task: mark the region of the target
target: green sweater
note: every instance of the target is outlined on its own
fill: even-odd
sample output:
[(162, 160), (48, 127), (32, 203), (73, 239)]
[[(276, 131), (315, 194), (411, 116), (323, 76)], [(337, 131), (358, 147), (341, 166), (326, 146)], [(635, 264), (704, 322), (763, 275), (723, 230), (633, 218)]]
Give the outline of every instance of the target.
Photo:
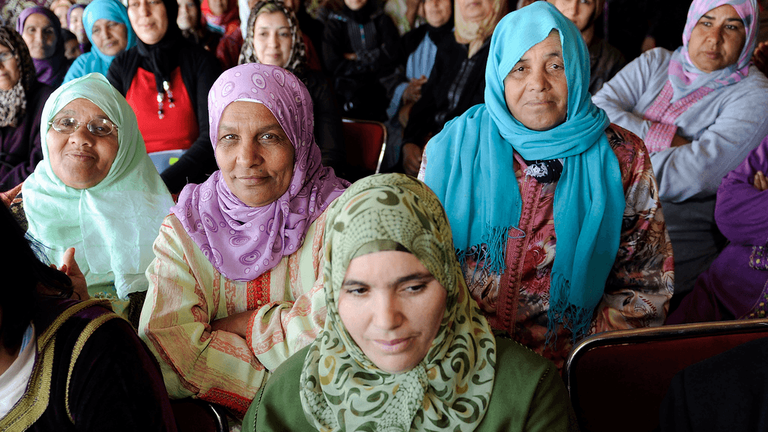
[[(555, 367), (551, 362), (513, 341), (497, 337), (497, 370), (489, 408), (477, 431), (545, 431), (549, 432), (566, 431), (578, 431), (566, 388)], [(243, 432), (292, 431), (313, 431), (317, 430), (307, 421), (302, 408), (299, 393), (299, 381), (308, 347), (295, 354), (277, 369), (250, 406), (243, 423)]]

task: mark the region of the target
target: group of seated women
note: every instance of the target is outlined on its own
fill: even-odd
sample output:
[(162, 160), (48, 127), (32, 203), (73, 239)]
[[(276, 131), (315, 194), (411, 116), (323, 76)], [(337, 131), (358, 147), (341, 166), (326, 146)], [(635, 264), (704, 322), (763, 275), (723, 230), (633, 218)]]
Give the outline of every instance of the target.
[[(728, 271), (750, 262), (742, 280), (758, 281), (766, 267), (758, 216), (750, 211), (766, 188), (765, 145), (750, 141), (764, 120), (733, 99), (768, 105), (768, 80), (748, 63), (755, 44), (757, 6), (754, 1), (694, 0), (680, 51), (653, 50), (631, 63), (592, 98), (590, 91), (590, 54), (581, 29), (548, 2), (537, 2), (505, 16), (487, 0), (458, 11), (474, 30), (473, 37), (445, 33), (447, 11), (433, 10), (426, 37), (445, 38), (473, 55), (485, 50), (483, 101), (451, 119), (427, 142), (417, 161), (419, 180), (400, 174), (373, 175), (351, 185), (326, 164), (332, 154), (319, 146), (320, 139), (336, 140), (315, 119), (327, 115), (315, 97), (332, 98), (325, 81), (308, 67), (295, 13), (277, 1), (254, 4), (240, 64), (215, 77), (213, 55), (184, 38), (174, 19), (179, 5), (175, 1), (130, 0), (126, 22), (111, 26), (122, 10), (93, 1), (83, 15), (107, 40), (93, 45), (102, 54), (133, 27), (137, 45), (117, 55), (107, 71), (71, 79), (53, 92), (30, 120), (39, 130), (39, 161), (24, 180), (2, 196), (13, 216), (18, 244), (3, 263), (35, 268), (24, 296), (42, 304), (38, 309), (12, 311), (15, 297), (0, 300), (0, 395), (0, 427), (39, 430), (63, 421), (80, 431), (101, 420), (103, 403), (117, 403), (135, 423), (115, 424), (114, 430), (174, 430), (166, 398), (196, 398), (222, 405), (249, 430), (577, 430), (560, 372), (574, 344), (594, 332), (664, 325), (676, 283), (673, 252), (685, 247), (687, 211), (666, 217), (685, 205), (703, 207), (716, 198), (708, 192), (722, 163), (742, 164), (718, 185), (716, 222), (732, 242), (675, 313), (684, 317), (711, 314), (717, 319), (761, 315), (764, 284), (742, 294), (721, 291)], [(37, 92), (29, 52), (8, 30), (0, 35), (0, 61), (28, 74), (0, 75), (0, 91)], [(174, 139), (148, 136), (179, 133), (162, 128), (164, 118), (199, 123), (188, 151), (160, 174), (146, 149)], [(385, 47), (362, 46), (379, 18), (362, 5), (352, 3), (338, 21), (362, 31), (353, 55), (381, 60)], [(208, 152), (217, 168), (201, 181), (187, 183), (187, 168)], [(133, 363), (115, 379), (101, 378), (116, 371), (100, 368), (113, 354)], [(100, 337), (125, 340), (100, 357)], [(41, 243), (38, 261), (23, 238), (24, 233)], [(666, 231), (677, 216), (681, 235), (682, 243)], [(152, 104), (151, 121), (132, 104)], [(28, 105), (18, 103), (14, 116), (24, 122)], [(755, 123), (747, 132), (728, 116)], [(685, 167), (703, 174), (669, 176)], [(117, 315), (129, 319), (141, 341)], [(686, 180), (694, 193), (679, 192)], [(111, 61), (96, 54), (93, 65)]]

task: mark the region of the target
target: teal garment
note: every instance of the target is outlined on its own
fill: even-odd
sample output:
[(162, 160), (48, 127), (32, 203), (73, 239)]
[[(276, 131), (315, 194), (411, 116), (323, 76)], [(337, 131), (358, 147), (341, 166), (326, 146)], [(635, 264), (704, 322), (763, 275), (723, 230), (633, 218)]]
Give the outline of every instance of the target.
[[(51, 94), (43, 109), (41, 127), (41, 141), (43, 159), (22, 186), (24, 209), (28, 223), (28, 233), (48, 247), (50, 261), (59, 265), (64, 251), (70, 247), (76, 247), (75, 259), (82, 268), (87, 268), (94, 278), (113, 273), (117, 295), (124, 300), (129, 293), (147, 290), (148, 284), (144, 272), (154, 257), (152, 246), (164, 218), (173, 204), (171, 196), (147, 154), (143, 139), (139, 131), (135, 114), (124, 98), (101, 74), (90, 74), (63, 85)], [(117, 127), (118, 150), (115, 158), (105, 178), (94, 186), (84, 189), (75, 189), (64, 184), (53, 171), (48, 144), (49, 124), (66, 105), (78, 98), (89, 100), (99, 107)]]
[[(527, 160), (564, 159), (564, 169), (557, 186), (554, 199), (554, 220), (557, 239), (557, 251), (551, 277), (549, 320), (550, 332), (558, 324), (563, 324), (577, 338), (588, 332), (594, 310), (602, 296), (606, 280), (617, 254), (625, 201), (619, 165), (604, 132), (609, 123), (605, 112), (593, 104), (589, 92), (590, 66), (588, 50), (577, 28), (548, 2), (537, 2), (504, 17), (493, 32), (486, 72), (485, 104), (477, 105), (447, 124), (426, 146), (427, 168), (424, 179), (440, 198), (447, 212), (460, 259), (466, 254), (472, 254), (494, 273), (501, 274), (505, 269), (505, 252), (508, 235), (526, 235), (518, 230), (509, 230), (519, 224), (522, 204), (513, 165), (515, 151)], [(568, 91), (567, 117), (563, 123), (545, 131), (532, 131), (513, 117), (507, 107), (504, 92), (504, 80), (512, 68), (529, 49), (545, 39), (553, 30), (557, 30), (561, 40)]]
[(115, 56), (108, 56), (100, 51), (94, 41), (92, 35), (94, 25), (100, 18), (126, 25), (127, 46), (124, 51), (129, 49), (136, 45), (137, 37), (130, 23), (126, 8), (117, 0), (94, 0), (85, 7), (82, 18), (84, 28), (92, 47), (90, 52), (81, 55), (77, 57), (65, 76), (64, 83), (91, 73), (99, 73), (106, 76), (110, 65)]
[[(498, 350), (495, 382), (488, 409), (482, 421), (475, 430), (479, 432), (515, 431), (526, 432), (554, 432), (578, 430), (567, 392), (554, 364), (517, 343), (505, 338), (496, 338), (496, 345)], [(286, 431), (299, 432), (316, 430), (307, 420), (303, 412), (299, 394), (299, 379), (308, 347), (298, 352), (277, 368), (267, 383), (256, 396), (243, 421), (243, 432), (281, 432)]]

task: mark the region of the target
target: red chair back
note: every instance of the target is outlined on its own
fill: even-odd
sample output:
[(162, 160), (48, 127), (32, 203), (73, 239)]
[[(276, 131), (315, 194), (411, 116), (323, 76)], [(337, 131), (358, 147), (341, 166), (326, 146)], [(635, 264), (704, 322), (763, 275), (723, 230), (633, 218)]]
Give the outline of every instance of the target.
[(386, 128), (383, 123), (374, 121), (343, 118), (343, 129), (348, 165), (355, 168), (364, 170), (371, 174), (379, 172), (383, 158), (386, 145), (387, 135)]
[(178, 432), (224, 432), (228, 430), (228, 421), (222, 409), (219, 407), (204, 401), (196, 399), (186, 398), (187, 399), (171, 400), (171, 405), (175, 418)]

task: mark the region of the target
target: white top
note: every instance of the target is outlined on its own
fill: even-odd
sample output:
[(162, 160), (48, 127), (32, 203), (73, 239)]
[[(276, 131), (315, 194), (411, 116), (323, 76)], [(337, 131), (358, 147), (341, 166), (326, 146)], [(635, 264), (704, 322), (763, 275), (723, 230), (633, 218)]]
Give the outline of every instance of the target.
[(19, 355), (9, 368), (4, 373), (0, 374), (0, 418), (5, 417), (8, 413), (19, 401), (26, 391), (28, 383), (32, 373), (35, 361), (35, 354), (37, 350), (34, 327), (31, 323), (24, 334)]

